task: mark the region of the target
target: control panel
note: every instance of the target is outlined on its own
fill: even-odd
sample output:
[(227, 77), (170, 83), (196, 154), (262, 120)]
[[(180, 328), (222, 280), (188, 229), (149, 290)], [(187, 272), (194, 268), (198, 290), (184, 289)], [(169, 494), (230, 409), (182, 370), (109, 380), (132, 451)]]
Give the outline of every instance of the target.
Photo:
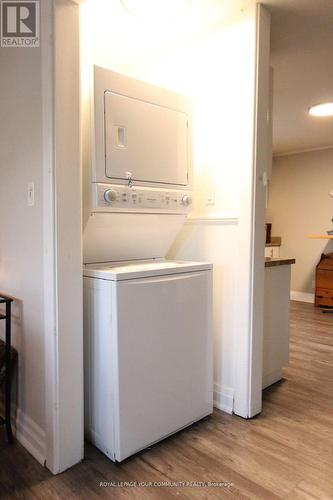
[(93, 185), (94, 193), (94, 206), (96, 211), (129, 212), (141, 212), (174, 213), (188, 213), (191, 209), (192, 201), (191, 192), (182, 190), (149, 188), (132, 186), (133, 187), (97, 183)]

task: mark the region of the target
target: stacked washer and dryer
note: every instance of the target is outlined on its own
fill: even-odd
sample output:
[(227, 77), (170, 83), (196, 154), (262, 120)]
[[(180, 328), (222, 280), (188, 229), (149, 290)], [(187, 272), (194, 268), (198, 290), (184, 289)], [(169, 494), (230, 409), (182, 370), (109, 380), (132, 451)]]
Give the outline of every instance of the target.
[(191, 101), (183, 96), (96, 66), (92, 75), (89, 98), (86, 103), (84, 119), (84, 298), (85, 386), (85, 429), (87, 438), (113, 461), (119, 461), (212, 413), (212, 265), (205, 263), (166, 260), (166, 254), (181, 228), (191, 208), (192, 158)]

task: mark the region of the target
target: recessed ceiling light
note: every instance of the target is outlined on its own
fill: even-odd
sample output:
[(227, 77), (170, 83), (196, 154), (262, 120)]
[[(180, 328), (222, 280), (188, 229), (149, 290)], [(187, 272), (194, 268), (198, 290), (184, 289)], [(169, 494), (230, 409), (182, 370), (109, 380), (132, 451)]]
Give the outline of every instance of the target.
[(309, 108), (309, 114), (313, 116), (322, 117), (333, 116), (333, 102), (324, 102), (326, 103), (322, 103), (314, 105)]

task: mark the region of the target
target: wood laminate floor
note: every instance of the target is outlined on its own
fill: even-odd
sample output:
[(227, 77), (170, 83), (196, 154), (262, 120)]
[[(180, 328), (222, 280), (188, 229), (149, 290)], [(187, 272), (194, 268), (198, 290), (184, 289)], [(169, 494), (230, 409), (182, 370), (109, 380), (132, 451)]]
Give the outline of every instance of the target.
[[(0, 498), (52, 499), (94, 498), (129, 499), (183, 499), (246, 498), (271, 500), (282, 498), (289, 500), (308, 499), (333, 500), (333, 314), (323, 314), (308, 304), (293, 302), (291, 316), (291, 344), (290, 363), (284, 374), (284, 380), (264, 391), (263, 412), (259, 417), (248, 421), (217, 411), (209, 418), (118, 465), (113, 464), (93, 447), (86, 444), (85, 461), (58, 476), (53, 476), (36, 462), (19, 444), (8, 445), (3, 442), (3, 431), (0, 432)], [(162, 482), (195, 481), (191, 486), (138, 486), (139, 482)], [(200, 483), (210, 481), (224, 484), (209, 486)], [(126, 486), (121, 486), (122, 481), (133, 482)]]

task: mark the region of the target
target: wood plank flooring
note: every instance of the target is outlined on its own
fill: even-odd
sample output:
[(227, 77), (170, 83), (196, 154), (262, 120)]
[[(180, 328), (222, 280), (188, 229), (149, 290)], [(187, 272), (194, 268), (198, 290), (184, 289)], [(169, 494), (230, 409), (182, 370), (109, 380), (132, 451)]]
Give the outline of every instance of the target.
[[(0, 434), (0, 498), (49, 499), (95, 498), (164, 500), (177, 498), (184, 499), (246, 498), (272, 500), (282, 498), (289, 500), (333, 500), (333, 314), (323, 314), (311, 305), (293, 302), (291, 314), (291, 348), (290, 363), (284, 374), (284, 380), (264, 391), (263, 411), (260, 416), (249, 421), (217, 411), (209, 418), (118, 465), (113, 464), (93, 447), (87, 443), (84, 462), (55, 477), (42, 467), (18, 444), (11, 446), (4, 443), (2, 430)], [(189, 486), (150, 487), (146, 485), (138, 487), (138, 482), (162, 482), (197, 481)], [(226, 485), (209, 486), (201, 482), (215, 481)], [(126, 486), (120, 486), (122, 481), (131, 483)]]

